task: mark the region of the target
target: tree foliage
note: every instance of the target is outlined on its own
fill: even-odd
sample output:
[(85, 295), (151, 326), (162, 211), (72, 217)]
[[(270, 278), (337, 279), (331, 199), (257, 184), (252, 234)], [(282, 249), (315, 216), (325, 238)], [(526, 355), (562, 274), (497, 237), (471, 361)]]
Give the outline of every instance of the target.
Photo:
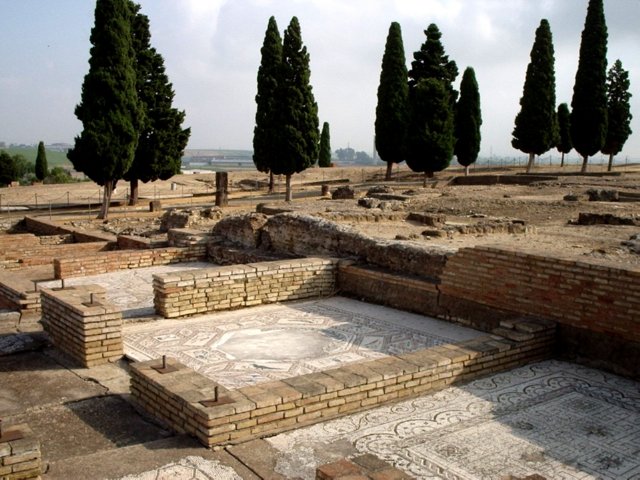
[(129, 169), (133, 160), (143, 117), (143, 113), (136, 89), (135, 55), (132, 38), (131, 25), (133, 14), (129, 0), (96, 0), (95, 22), (90, 39), (92, 46), (90, 52), (89, 69), (82, 86), (81, 100), (74, 112), (83, 125), (83, 130), (75, 139), (75, 145), (67, 155), (76, 170), (85, 173), (91, 180), (104, 187), (103, 204), (98, 218), (106, 218), (112, 192), (116, 183)]
[(427, 39), (413, 55), (412, 67), (408, 74), (409, 78), (408, 126), (407, 130), (406, 155), (407, 164), (413, 171), (425, 173), (425, 180), (435, 172), (443, 170), (449, 166), (454, 151), (454, 108), (458, 93), (452, 86), (458, 73), (456, 63), (449, 59), (440, 40), (442, 35), (436, 24), (430, 24), (425, 33)]
[[(465, 167), (470, 165), (476, 161), (480, 150), (481, 138), (481, 130), (482, 121), (479, 88), (473, 67), (467, 67), (463, 74), (460, 89), (460, 97), (456, 105), (454, 121), (456, 141), (454, 151), (458, 162)], [(468, 172), (466, 167), (464, 171)]]
[(320, 138), (319, 156), (318, 163), (319, 167), (327, 168), (331, 166), (331, 156), (330, 133), (330, 128), (328, 122), (324, 122), (323, 125)]
[(257, 93), (255, 98), (257, 106), (253, 142), (253, 160), (258, 171), (267, 173), (276, 162), (279, 154), (277, 138), (279, 134), (279, 121), (278, 98), (279, 79), (282, 69), (282, 41), (275, 18), (272, 16), (269, 20), (261, 52), (261, 62), (257, 76)]
[(277, 99), (279, 103), (279, 133), (277, 137), (278, 147), (278, 157), (271, 167), (272, 172), (277, 175), (282, 174), (286, 176), (287, 186), (286, 200), (291, 202), (290, 178), (294, 173), (298, 173), (313, 165), (317, 159), (319, 139), (317, 105), (315, 101), (310, 82), (309, 54), (302, 42), (300, 27), (297, 17), (293, 17), (285, 32), (283, 42), (282, 66), (277, 95)]
[(17, 175), (14, 159), (10, 154), (4, 151), (0, 151), (0, 185), (4, 186), (9, 185), (12, 181), (16, 180)]
[(556, 144), (557, 132), (554, 57), (554, 51), (550, 27), (547, 19), (542, 19), (535, 35), (535, 39), (530, 56), (530, 62), (527, 69), (523, 92), (520, 102), (521, 108), (515, 119), (515, 125), (512, 135), (512, 147), (530, 155), (527, 173), (531, 170), (535, 156), (545, 153)]
[(378, 100), (376, 109), (375, 132), (375, 143), (376, 149), (381, 159), (387, 162), (387, 170), (386, 179), (390, 179), (393, 163), (403, 162), (408, 118), (407, 110), (408, 92), (406, 61), (400, 24), (393, 22), (389, 29), (384, 54), (382, 60), (381, 72), (377, 95)]
[(568, 106), (566, 103), (562, 103), (557, 107), (558, 135), (556, 148), (561, 154), (561, 166), (564, 166), (564, 156), (571, 151), (573, 147), (571, 139), (570, 126), (570, 114)]
[(411, 170), (425, 173), (425, 180), (435, 172), (443, 170), (448, 167), (453, 154), (454, 144), (454, 119), (450, 101), (450, 94), (446, 84), (441, 80), (433, 78), (428, 78), (420, 81), (413, 90), (410, 108), (410, 119), (407, 138), (407, 148), (406, 161)]
[(609, 155), (609, 163), (608, 170), (610, 171), (612, 167), (613, 157), (621, 151), (632, 131), (630, 127), (632, 116), (630, 112), (630, 103), (631, 93), (629, 92), (630, 84), (628, 71), (624, 70), (620, 60), (616, 60), (614, 64), (610, 69), (607, 76), (607, 93), (608, 127), (606, 137), (602, 152)]
[(581, 40), (578, 68), (576, 74), (571, 105), (571, 136), (574, 148), (583, 158), (582, 172), (587, 170), (588, 157), (600, 151), (604, 144), (607, 132), (607, 99), (606, 95), (607, 39), (607, 31), (602, 0), (590, 0)]
[(132, 24), (133, 46), (136, 56), (136, 90), (144, 113), (139, 132), (139, 138), (132, 165), (123, 177), (131, 182), (131, 204), (135, 204), (137, 200), (138, 180), (145, 182), (167, 179), (180, 172), (182, 157), (190, 135), (190, 128), (183, 129), (182, 125), (186, 113), (173, 108), (174, 91), (165, 70), (163, 57), (151, 45), (151, 36), (148, 16), (140, 14), (140, 6), (130, 1), (130, 6), (134, 14)]
[(38, 145), (36, 158), (35, 163), (35, 173), (36, 177), (39, 181), (43, 181), (48, 174), (48, 168), (46, 155), (44, 143), (41, 140)]

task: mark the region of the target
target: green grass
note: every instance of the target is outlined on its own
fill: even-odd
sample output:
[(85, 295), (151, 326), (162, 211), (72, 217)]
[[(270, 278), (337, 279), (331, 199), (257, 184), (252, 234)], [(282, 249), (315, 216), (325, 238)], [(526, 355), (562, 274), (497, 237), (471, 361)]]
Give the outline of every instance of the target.
[[(66, 152), (62, 152), (47, 150), (45, 150), (47, 159), (47, 164), (49, 169), (58, 166), (68, 168), (72, 168), (71, 162), (66, 158)], [(23, 155), (26, 159), (32, 163), (34, 163), (37, 155), (37, 147), (14, 147), (0, 148), (2, 150), (13, 156), (17, 154)]]

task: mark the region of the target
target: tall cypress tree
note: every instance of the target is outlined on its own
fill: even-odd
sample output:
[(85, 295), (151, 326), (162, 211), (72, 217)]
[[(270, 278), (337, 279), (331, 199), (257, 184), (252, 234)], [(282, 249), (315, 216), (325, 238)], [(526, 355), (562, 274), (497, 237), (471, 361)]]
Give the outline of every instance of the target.
[(408, 118), (407, 109), (408, 93), (406, 61), (400, 25), (394, 21), (389, 28), (384, 54), (382, 60), (382, 67), (377, 95), (378, 101), (376, 109), (375, 132), (375, 147), (381, 159), (387, 162), (386, 179), (391, 180), (392, 168), (393, 164), (403, 162)]
[(535, 39), (530, 56), (530, 62), (527, 69), (523, 92), (520, 102), (521, 108), (515, 119), (512, 142), (513, 147), (529, 155), (529, 161), (527, 167), (528, 174), (534, 165), (535, 156), (544, 153), (555, 146), (557, 137), (556, 100), (555, 89), (554, 52), (550, 27), (547, 19), (542, 19), (535, 35)]
[(282, 41), (275, 18), (272, 16), (269, 20), (261, 52), (262, 57), (257, 77), (257, 93), (255, 99), (257, 104), (256, 119), (253, 141), (253, 160), (258, 172), (270, 173), (269, 192), (273, 192), (273, 178), (272, 165), (276, 163), (279, 154), (277, 141), (274, 141), (279, 133), (278, 122), (278, 108), (277, 91), (279, 84), (279, 76), (281, 72), (282, 52)]
[(607, 99), (606, 95), (607, 41), (607, 31), (602, 0), (590, 0), (581, 40), (578, 68), (576, 74), (571, 105), (571, 137), (575, 150), (583, 157), (582, 172), (587, 172), (588, 157), (600, 151), (604, 144), (607, 132)]
[(420, 80), (430, 78), (436, 79), (442, 81), (448, 91), (451, 105), (455, 105), (458, 93), (453, 87), (453, 83), (458, 75), (458, 69), (456, 63), (448, 58), (441, 42), (442, 35), (436, 24), (430, 24), (424, 32), (426, 36), (426, 41), (422, 44), (420, 49), (413, 54), (414, 59), (411, 64), (411, 69), (408, 74), (409, 78), (409, 86), (411, 90), (416, 87)]
[(607, 78), (607, 97), (608, 119), (608, 126), (606, 140), (601, 152), (609, 155), (608, 171), (612, 170), (614, 156), (620, 152), (632, 132), (630, 125), (632, 117), (630, 110), (630, 101), (631, 93), (629, 92), (630, 84), (628, 71), (624, 70), (620, 60), (616, 60), (615, 64), (609, 70)]
[(284, 35), (283, 45), (282, 66), (277, 98), (280, 103), (278, 108), (280, 120), (278, 126), (280, 130), (277, 139), (279, 153), (276, 162), (270, 167), (274, 174), (283, 174), (286, 178), (286, 201), (292, 201), (291, 177), (294, 173), (298, 173), (313, 165), (317, 159), (319, 134), (318, 129), (319, 124), (317, 108), (310, 83), (309, 55), (302, 41), (299, 22), (297, 17), (293, 17)]
[(37, 179), (41, 181), (45, 179), (48, 174), (48, 168), (46, 155), (44, 143), (41, 140), (38, 145), (36, 158), (35, 163), (35, 174)]
[(319, 157), (318, 163), (320, 167), (325, 168), (331, 166), (331, 156), (330, 133), (330, 128), (328, 122), (324, 122), (323, 125), (320, 138)]
[(103, 201), (98, 218), (106, 219), (113, 189), (129, 168), (133, 160), (143, 114), (136, 90), (135, 53), (133, 47), (131, 29), (132, 13), (129, 0), (96, 0), (95, 23), (90, 36), (92, 47), (90, 51), (89, 70), (82, 85), (81, 102), (76, 106), (75, 113), (84, 126), (81, 134), (75, 138), (75, 144), (67, 155), (76, 170), (84, 173), (92, 180), (103, 187)]
[(460, 97), (456, 105), (455, 116), (455, 133), (456, 141), (454, 150), (458, 163), (465, 167), (465, 175), (468, 175), (470, 165), (476, 161), (480, 150), (481, 136), (480, 128), (482, 123), (479, 88), (476, 79), (473, 67), (467, 67), (463, 74), (460, 89)]
[(410, 104), (410, 118), (407, 139), (407, 146), (406, 161), (411, 170), (424, 173), (424, 186), (426, 186), (427, 178), (433, 177), (433, 172), (441, 171), (448, 167), (453, 154), (454, 144), (454, 118), (451, 106), (449, 88), (443, 81), (435, 78), (428, 78), (419, 81), (411, 93), (412, 100)]
[(558, 106), (557, 114), (558, 126), (558, 141), (556, 147), (559, 152), (561, 152), (561, 167), (563, 167), (565, 154), (569, 153), (573, 147), (571, 140), (570, 125), (570, 112), (566, 103), (563, 103)]
[(138, 96), (145, 113), (144, 122), (141, 126), (139, 140), (132, 165), (123, 177), (130, 182), (130, 205), (136, 205), (138, 198), (138, 189), (139, 181), (146, 182), (167, 179), (180, 172), (182, 156), (190, 135), (190, 128), (182, 129), (185, 113), (172, 107), (174, 92), (165, 71), (164, 59), (151, 45), (151, 36), (148, 17), (140, 13), (140, 6), (131, 2), (131, 7), (134, 14), (132, 31), (134, 49), (136, 53), (136, 83)]

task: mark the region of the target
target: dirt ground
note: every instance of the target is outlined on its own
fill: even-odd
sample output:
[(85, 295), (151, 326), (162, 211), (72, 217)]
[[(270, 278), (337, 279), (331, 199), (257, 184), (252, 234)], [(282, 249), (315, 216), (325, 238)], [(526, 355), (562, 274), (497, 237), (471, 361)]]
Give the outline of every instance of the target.
[[(283, 200), (284, 178), (276, 178), (276, 195), (268, 195), (266, 189), (267, 175), (254, 171), (230, 172), (230, 205), (224, 209), (224, 215), (253, 211), (261, 203), (324, 216), (329, 212), (342, 223), (347, 224), (370, 236), (458, 248), (483, 244), (515, 246), (526, 251), (589, 259), (602, 264), (640, 266), (640, 255), (621, 243), (640, 233), (640, 202), (618, 202), (588, 201), (588, 189), (615, 190), (640, 195), (640, 166), (619, 167), (620, 176), (579, 176), (575, 167), (538, 167), (535, 173), (554, 176), (554, 180), (538, 181), (530, 185), (492, 185), (462, 186), (452, 185), (451, 180), (463, 171), (454, 168), (440, 173), (424, 189), (421, 176), (414, 174), (403, 165), (394, 169), (394, 180), (384, 183), (384, 167), (312, 169), (293, 176), (294, 202), (288, 206)], [(216, 175), (209, 173), (174, 176), (171, 180), (141, 185), (139, 206), (126, 207), (127, 183), (120, 183), (114, 198), (123, 202), (111, 208), (109, 222), (95, 220), (100, 190), (93, 182), (61, 185), (44, 185), (0, 189), (0, 221), (35, 214), (78, 227), (149, 236), (156, 234), (160, 223), (159, 213), (149, 212), (148, 201), (160, 199), (164, 208), (190, 208), (213, 205)], [(452, 227), (487, 223), (493, 220), (521, 220), (528, 228), (528, 233), (451, 233)], [(383, 210), (362, 208), (357, 202), (371, 187), (384, 184), (391, 188), (394, 194), (406, 194), (405, 201), (383, 201)], [(421, 234), (429, 227), (404, 219), (409, 212), (444, 215), (449, 234), (434, 237)], [(580, 213), (596, 213), (637, 218), (636, 225), (574, 225)], [(332, 200), (320, 195), (322, 183), (329, 184), (331, 191), (348, 183), (356, 189), (356, 200)], [(507, 174), (523, 173), (520, 168), (476, 169), (470, 175)], [(6, 211), (7, 207), (25, 207), (30, 210)], [(563, 198), (569, 194), (575, 195), (578, 201), (568, 201)], [(199, 228), (207, 229), (212, 226), (205, 221)], [(594, 166), (593, 172), (602, 172), (601, 168)]]

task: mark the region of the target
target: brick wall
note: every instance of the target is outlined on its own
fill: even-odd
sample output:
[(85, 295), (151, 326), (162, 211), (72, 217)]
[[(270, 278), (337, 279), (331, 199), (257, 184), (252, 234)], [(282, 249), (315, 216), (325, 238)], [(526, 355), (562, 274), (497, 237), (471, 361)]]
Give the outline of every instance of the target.
[(306, 298), (326, 296), (334, 294), (337, 263), (336, 259), (310, 258), (291, 260), (282, 260), (242, 265), (223, 266), (197, 270), (154, 275), (153, 283), (155, 308), (157, 313), (167, 318), (175, 318), (210, 312)]
[(40, 235), (51, 235), (72, 234), (76, 242), (103, 242), (116, 243), (117, 239), (115, 235), (111, 235), (103, 232), (95, 231), (89, 231), (66, 226), (58, 225), (56, 223), (40, 218), (26, 216), (24, 219), (25, 226), (28, 231)]
[(5, 480), (16, 480), (39, 479), (42, 472), (42, 468), (40, 442), (34, 438), (32, 431), (27, 424), (20, 424), (9, 427), (3, 427), (3, 433), (8, 434), (19, 432), (21, 438), (6, 442), (0, 443), (0, 479)]
[(50, 265), (54, 258), (68, 258), (80, 255), (84, 255), (109, 250), (112, 244), (107, 242), (76, 243), (66, 244), (41, 244), (38, 237), (29, 234), (7, 235), (7, 237), (14, 237), (9, 245), (9, 239), (4, 239), (0, 244), (0, 269), (16, 269), (26, 267), (41, 265)]
[(524, 253), (503, 248), (476, 247), (462, 249), (449, 259), (441, 277), (440, 292), (454, 301), (464, 300), (495, 308), (552, 319), (562, 324), (595, 332), (616, 336), (636, 343), (640, 342), (640, 268), (612, 268), (589, 263)]
[[(134, 399), (144, 410), (167, 423), (175, 432), (191, 434), (207, 447), (219, 444), (244, 441), (269, 435), (371, 408), (379, 405), (443, 388), (455, 382), (468, 380), (550, 357), (554, 334), (553, 322), (535, 322), (519, 321), (505, 324), (500, 328), (509, 338), (486, 336), (453, 345), (441, 346), (411, 353), (342, 366), (338, 368), (277, 381), (272, 381), (233, 390), (228, 390), (173, 359), (167, 359), (167, 364), (175, 369), (171, 372), (162, 373), (152, 368), (161, 366), (159, 359), (131, 364), (131, 392)], [(215, 397), (216, 387), (219, 395), (216, 403), (206, 404)]]
[(97, 285), (83, 285), (56, 290), (43, 289), (41, 293), (42, 315), (42, 322), (44, 330), (48, 333), (54, 345), (80, 364), (89, 367), (109, 362), (121, 358), (123, 354), (122, 333), (122, 313), (113, 306), (107, 303), (104, 298), (105, 289)]
[(202, 244), (184, 248), (174, 247), (151, 249), (101, 252), (93, 255), (77, 256), (73, 258), (66, 258), (54, 259), (54, 274), (57, 279), (106, 273), (126, 269), (130, 269), (175, 263), (203, 260), (206, 258), (206, 245)]
[(16, 310), (20, 310), (23, 314), (36, 313), (40, 312), (40, 293), (35, 290), (35, 285), (32, 281), (23, 278), (10, 272), (0, 272), (0, 295), (1, 303), (5, 306)]

